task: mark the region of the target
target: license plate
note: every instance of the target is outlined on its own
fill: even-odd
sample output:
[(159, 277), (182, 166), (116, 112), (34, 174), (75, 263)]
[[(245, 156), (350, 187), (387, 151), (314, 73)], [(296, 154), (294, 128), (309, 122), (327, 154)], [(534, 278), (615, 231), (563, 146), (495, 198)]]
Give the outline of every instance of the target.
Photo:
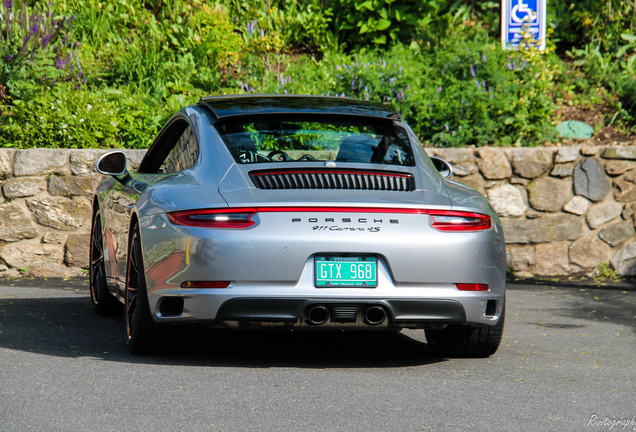
[(316, 287), (377, 287), (377, 258), (368, 256), (317, 256), (315, 259), (315, 280)]

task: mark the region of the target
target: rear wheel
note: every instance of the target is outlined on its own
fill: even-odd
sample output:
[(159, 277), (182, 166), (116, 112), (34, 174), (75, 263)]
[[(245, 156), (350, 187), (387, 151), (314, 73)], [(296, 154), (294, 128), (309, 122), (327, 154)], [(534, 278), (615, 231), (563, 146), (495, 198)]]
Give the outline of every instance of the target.
[(96, 210), (92, 221), (90, 251), (90, 262), (89, 269), (91, 302), (95, 311), (101, 315), (113, 315), (121, 312), (121, 303), (109, 292), (106, 280), (103, 244), (101, 226), (101, 215), (99, 210)]
[(434, 355), (441, 357), (447, 357), (451, 358), (456, 357), (482, 358), (490, 356), (496, 352), (500, 344), (502, 337), (504, 324), (505, 306), (498, 321), (494, 326), (482, 326), (452, 325), (440, 330), (426, 330), (425, 332), (427, 343)]
[(151, 315), (147, 292), (139, 232), (138, 228), (135, 224), (131, 230), (132, 234), (128, 250), (128, 254), (125, 297), (125, 318), (126, 343), (131, 352), (138, 354), (154, 354), (160, 352), (162, 337), (162, 326), (154, 322)]

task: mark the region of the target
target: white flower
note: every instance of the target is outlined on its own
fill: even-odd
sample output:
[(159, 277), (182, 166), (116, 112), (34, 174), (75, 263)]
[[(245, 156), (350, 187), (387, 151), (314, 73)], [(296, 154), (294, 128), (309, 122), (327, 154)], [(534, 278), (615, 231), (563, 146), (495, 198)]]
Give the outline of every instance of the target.
[(80, 118), (79, 121), (81, 123), (83, 123), (85, 120), (82, 118)]
[(91, 110), (93, 106), (90, 104), (88, 104), (87, 107), (87, 111), (90, 111)]

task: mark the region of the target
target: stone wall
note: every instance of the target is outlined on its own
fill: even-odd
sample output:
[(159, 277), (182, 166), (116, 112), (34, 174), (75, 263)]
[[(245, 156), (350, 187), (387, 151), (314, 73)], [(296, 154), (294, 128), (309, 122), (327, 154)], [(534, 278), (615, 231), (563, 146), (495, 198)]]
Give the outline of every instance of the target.
[[(508, 250), (508, 266), (521, 276), (568, 275), (582, 273), (590, 274), (599, 263), (608, 262), (622, 275), (636, 275), (636, 147), (563, 147), (559, 148), (530, 148), (426, 149), (429, 153), (450, 161), (455, 169), (454, 179), (477, 189), (486, 195), (501, 216)], [(103, 177), (95, 171), (94, 162), (106, 150), (0, 149), (0, 277), (15, 277), (25, 274), (44, 277), (81, 276), (87, 274), (92, 192)], [(134, 170), (145, 152), (140, 150), (126, 151)]]
[[(95, 160), (107, 150), (79, 150), (33, 149), (26, 150), (0, 149), (0, 277), (17, 277), (24, 274), (43, 277), (85, 276), (89, 260), (89, 241), (91, 225), (92, 198), (94, 189), (103, 178), (95, 169)], [(126, 152), (130, 159), (130, 165), (135, 168), (146, 151), (134, 150)]]
[(509, 269), (521, 276), (540, 276), (583, 274), (591, 275), (600, 263), (610, 263), (619, 274), (632, 276), (636, 275), (636, 146), (624, 147), (501, 148), (455, 149), (426, 149), (430, 154), (445, 158), (455, 167), (454, 179), (475, 188), (487, 196), (493, 207), (501, 217), (506, 241)]

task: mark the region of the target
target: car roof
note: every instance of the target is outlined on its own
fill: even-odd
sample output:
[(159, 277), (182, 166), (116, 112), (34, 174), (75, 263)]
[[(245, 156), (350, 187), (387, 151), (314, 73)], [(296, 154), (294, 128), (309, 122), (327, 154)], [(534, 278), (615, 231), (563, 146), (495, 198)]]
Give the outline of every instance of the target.
[(400, 119), (399, 115), (392, 106), (349, 98), (322, 96), (296, 95), (263, 95), (245, 94), (243, 95), (236, 95), (205, 97), (200, 99), (199, 104), (208, 107), (218, 119), (239, 116), (269, 114), (317, 114), (348, 115), (360, 117), (369, 117), (391, 119)]

